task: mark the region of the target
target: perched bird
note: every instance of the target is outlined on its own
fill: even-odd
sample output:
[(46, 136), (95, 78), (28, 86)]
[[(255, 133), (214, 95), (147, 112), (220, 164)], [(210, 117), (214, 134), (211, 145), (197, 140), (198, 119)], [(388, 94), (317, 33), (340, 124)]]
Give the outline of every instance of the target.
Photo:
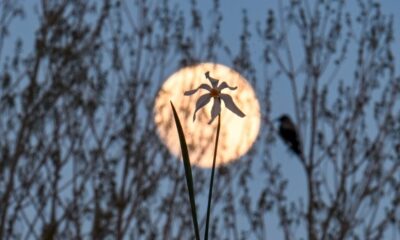
[(279, 134), (280, 136), (288, 147), (297, 155), (301, 158), (303, 158), (303, 156), (301, 148), (301, 143), (299, 139), (298, 131), (297, 131), (296, 127), (288, 115), (285, 114), (280, 116), (277, 120), (278, 120), (280, 124), (279, 129)]

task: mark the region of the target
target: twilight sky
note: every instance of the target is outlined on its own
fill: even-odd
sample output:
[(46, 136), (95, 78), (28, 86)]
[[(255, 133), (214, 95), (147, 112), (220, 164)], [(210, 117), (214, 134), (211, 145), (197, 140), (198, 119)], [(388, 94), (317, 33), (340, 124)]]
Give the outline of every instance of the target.
[[(242, 10), (246, 9), (250, 22), (250, 30), (254, 32), (256, 26), (257, 22), (264, 23), (268, 8), (277, 9), (279, 0), (251, 0), (247, 1), (239, 0), (221, 0), (221, 6), (223, 17), (221, 35), (224, 40), (232, 49), (235, 53), (240, 48), (239, 37), (242, 30)], [(299, 170), (300, 168), (298, 161), (294, 161), (294, 157), (279, 140), (272, 149), (273, 158), (281, 163), (284, 175), (290, 176), (290, 180), (288, 188), (289, 197), (296, 198), (300, 196), (304, 196), (306, 189), (302, 186), (305, 186), (303, 172)], [(34, 32), (38, 23), (35, 11), (35, 1), (26, 1), (26, 5), (31, 5), (34, 7), (26, 7), (26, 19), (21, 21), (16, 21), (12, 26), (19, 30), (13, 32), (12, 38), (22, 37), (24, 44), (24, 50), (29, 52), (33, 47)], [(289, 96), (287, 89), (289, 85), (288, 81), (281, 79), (277, 79), (274, 83), (271, 99), (272, 103), (272, 111), (273, 115), (277, 116), (283, 113), (287, 113), (292, 116), (294, 115), (293, 110), (292, 101)], [(382, 10), (385, 14), (393, 14), (394, 20), (396, 44), (400, 47), (398, 26), (400, 22), (400, 15), (398, 12), (400, 8), (400, 1), (392, 0), (381, 0)], [(257, 75), (261, 80), (263, 76), (262, 70), (263, 68), (260, 58), (259, 50), (263, 45), (258, 40), (255, 32), (251, 39), (251, 49), (253, 60), (258, 71)], [(278, 227), (277, 219), (273, 216), (266, 221), (273, 227), (268, 227), (268, 239), (281, 239), (280, 231)], [(203, 10), (203, 18), (207, 20), (207, 12), (212, 5), (212, 0), (199, 0), (198, 6)], [(343, 68), (340, 74), (345, 80), (347, 76), (352, 76), (352, 65), (347, 68)], [(190, 14), (189, 1), (183, 0), (174, 0), (187, 9), (187, 14)], [(14, 45), (6, 45), (3, 50), (5, 54), (14, 50)], [(356, 1), (352, 1), (348, 10), (356, 12)], [(230, 66), (226, 56), (221, 55), (221, 63)], [(257, 191), (260, 185), (254, 184), (252, 190)], [(400, 52), (396, 51), (396, 58), (400, 59)], [(8, 41), (9, 44), (14, 41)], [(172, 70), (169, 74), (173, 74)], [(296, 41), (296, 39), (291, 40)]]

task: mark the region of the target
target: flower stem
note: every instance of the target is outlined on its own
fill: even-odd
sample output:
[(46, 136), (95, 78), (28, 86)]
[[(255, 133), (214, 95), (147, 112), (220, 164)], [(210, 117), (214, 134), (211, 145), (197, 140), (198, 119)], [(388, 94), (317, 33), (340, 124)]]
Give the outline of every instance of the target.
[(219, 137), (220, 127), (220, 122), (221, 114), (219, 114), (218, 117), (218, 121), (216, 137), (215, 144), (213, 159), (212, 169), (211, 176), (209, 191), (208, 202), (206, 219), (205, 234), (204, 240), (208, 240), (209, 219), (210, 218), (211, 206), (212, 193), (214, 176), (215, 171), (216, 159), (217, 152), (218, 146)]

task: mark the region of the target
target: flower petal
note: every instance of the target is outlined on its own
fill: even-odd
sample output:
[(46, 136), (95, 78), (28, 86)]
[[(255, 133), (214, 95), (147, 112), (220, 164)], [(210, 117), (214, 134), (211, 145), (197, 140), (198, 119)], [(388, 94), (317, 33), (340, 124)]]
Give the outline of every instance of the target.
[(210, 82), (213, 88), (216, 89), (218, 85), (219, 80), (211, 77), (209, 74), (209, 72), (208, 70), (205, 74), (206, 78), (209, 79)]
[(200, 89), (204, 89), (210, 91), (211, 91), (212, 88), (208, 85), (206, 84), (202, 84), (197, 88), (192, 90), (186, 91), (184, 93), (185, 96), (189, 96), (194, 94), (195, 93)]
[(210, 100), (211, 99), (211, 95), (209, 94), (205, 94), (203, 95), (197, 100), (196, 105), (196, 109), (193, 116), (193, 121), (195, 121), (197, 111), (201, 108), (205, 106)]
[(220, 94), (220, 98), (224, 101), (226, 107), (231, 111), (240, 117), (244, 117), (245, 115), (235, 104), (233, 101), (231, 96), (227, 94)]
[(215, 118), (216, 117), (220, 114), (221, 110), (221, 102), (220, 98), (214, 98), (214, 103), (211, 110), (211, 120), (207, 123), (209, 124), (213, 123), (212, 122)]
[(220, 85), (219, 87), (218, 85), (218, 90), (222, 91), (221, 90), (223, 89), (228, 88), (231, 90), (236, 90), (237, 88), (238, 87), (233, 87), (229, 86), (226, 82), (222, 82)]

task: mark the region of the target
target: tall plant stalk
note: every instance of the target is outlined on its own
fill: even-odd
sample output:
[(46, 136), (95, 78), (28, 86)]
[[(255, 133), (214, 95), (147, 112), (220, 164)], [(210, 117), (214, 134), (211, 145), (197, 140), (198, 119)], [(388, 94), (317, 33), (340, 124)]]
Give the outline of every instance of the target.
[(210, 217), (211, 209), (211, 205), (212, 193), (214, 177), (215, 172), (216, 158), (218, 147), (219, 136), (220, 128), (221, 114), (219, 114), (218, 117), (218, 121), (216, 137), (214, 151), (212, 168), (211, 177), (210, 183), (208, 200), (207, 211), (206, 220), (205, 235), (204, 240), (208, 240), (209, 221)]

